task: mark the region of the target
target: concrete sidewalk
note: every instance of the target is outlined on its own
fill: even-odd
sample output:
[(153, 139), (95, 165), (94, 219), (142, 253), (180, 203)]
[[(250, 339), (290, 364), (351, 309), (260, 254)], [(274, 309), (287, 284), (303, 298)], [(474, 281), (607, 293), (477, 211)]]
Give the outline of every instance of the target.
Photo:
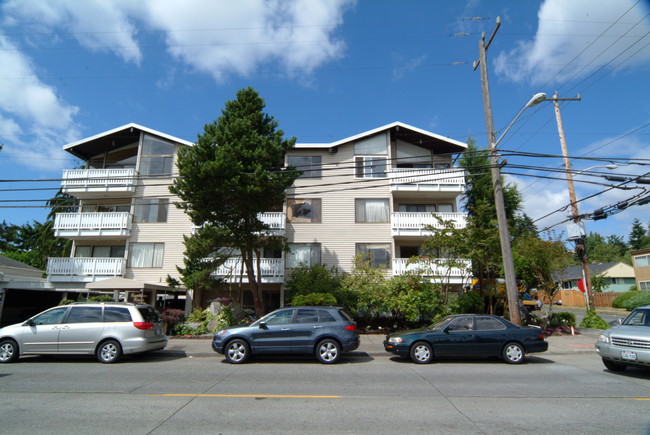
[[(553, 336), (545, 338), (549, 343), (549, 350), (541, 355), (568, 354), (583, 352), (595, 353), (594, 344), (597, 340), (601, 330), (577, 328), (576, 335)], [(166, 348), (162, 353), (183, 357), (221, 357), (211, 349), (211, 336), (194, 338), (171, 338)], [(384, 334), (361, 334), (360, 347), (347, 355), (354, 357), (391, 357), (392, 355), (385, 351), (383, 347)]]

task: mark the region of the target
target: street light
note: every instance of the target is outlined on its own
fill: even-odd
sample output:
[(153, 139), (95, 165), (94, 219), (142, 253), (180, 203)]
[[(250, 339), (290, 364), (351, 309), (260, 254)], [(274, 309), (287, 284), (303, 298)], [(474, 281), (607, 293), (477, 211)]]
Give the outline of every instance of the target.
[[(498, 139), (490, 144), (491, 151), (490, 155), (491, 171), (495, 200), (495, 205), (497, 217), (504, 270), (506, 289), (511, 319), (516, 325), (521, 325), (521, 318), (519, 310), (518, 286), (516, 280), (511, 244), (506, 214), (501, 179), (500, 167), (498, 161), (497, 146), (519, 118), (525, 110), (538, 104), (546, 99), (546, 93), (538, 93), (533, 96), (510, 123)], [(490, 132), (490, 138), (493, 138), (493, 132)]]

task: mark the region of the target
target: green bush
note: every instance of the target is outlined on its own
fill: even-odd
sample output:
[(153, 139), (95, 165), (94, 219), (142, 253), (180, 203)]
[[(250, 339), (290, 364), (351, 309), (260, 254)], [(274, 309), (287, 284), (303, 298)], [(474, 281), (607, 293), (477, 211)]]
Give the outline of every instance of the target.
[(236, 323), (235, 317), (232, 308), (229, 306), (222, 306), (220, 312), (216, 316), (216, 322), (214, 330), (208, 332), (215, 332), (215, 331), (226, 327), (235, 325)]
[(633, 298), (634, 297), (640, 293), (640, 291), (630, 291), (623, 293), (615, 298), (612, 302), (612, 306), (615, 308), (626, 308), (625, 305), (629, 299)]
[(100, 295), (96, 296), (91, 296), (88, 300), (88, 302), (114, 302), (114, 298), (112, 296), (106, 295)]
[(458, 307), (459, 313), (482, 313), (484, 308), (484, 299), (479, 293), (472, 291), (467, 291), (459, 296), (457, 300)]
[(557, 327), (566, 326), (570, 327), (572, 326), (576, 327), (576, 318), (575, 314), (567, 312), (553, 312), (549, 317), (547, 321), (547, 325), (551, 327)]
[(72, 299), (62, 299), (58, 304), (59, 306), (66, 305), (76, 302)]
[(607, 329), (611, 326), (599, 316), (593, 309), (589, 309), (586, 314), (579, 326), (584, 328), (603, 329)]
[(336, 305), (337, 301), (335, 297), (331, 294), (327, 293), (311, 293), (309, 294), (299, 294), (293, 297), (291, 304), (293, 306), (329, 306)]
[(636, 294), (629, 298), (623, 305), (624, 308), (631, 311), (640, 306), (646, 305), (650, 305), (650, 291), (637, 291)]
[(285, 293), (285, 302), (291, 302), (295, 296), (316, 293), (327, 293), (333, 295), (339, 303), (346, 303), (342, 294), (341, 281), (344, 275), (335, 267), (328, 267), (324, 265), (315, 265), (310, 267), (302, 266), (292, 269), (287, 280), (287, 287)]

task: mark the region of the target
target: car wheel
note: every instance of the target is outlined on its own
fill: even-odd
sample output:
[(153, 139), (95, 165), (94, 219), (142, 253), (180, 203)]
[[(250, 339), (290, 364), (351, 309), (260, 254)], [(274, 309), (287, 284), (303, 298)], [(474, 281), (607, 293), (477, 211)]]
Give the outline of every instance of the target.
[(120, 345), (118, 341), (112, 340), (108, 340), (100, 344), (97, 350), (96, 355), (98, 359), (101, 363), (108, 364), (115, 363), (120, 360), (122, 354), (122, 350)]
[(336, 362), (340, 357), (341, 352), (340, 345), (335, 340), (329, 339), (325, 339), (318, 343), (316, 350), (316, 355), (318, 359), (321, 363), (327, 364), (331, 364)]
[(525, 354), (524, 350), (522, 346), (516, 343), (508, 343), (504, 348), (502, 356), (505, 361), (510, 364), (519, 364), (523, 362), (525, 358)]
[(8, 339), (4, 339), (0, 344), (0, 363), (9, 363), (13, 362), (17, 360), (19, 356), (19, 352), (17, 344), (14, 340)]
[(229, 342), (226, 347), (225, 356), (228, 362), (234, 364), (240, 364), (245, 362), (249, 359), (251, 351), (248, 343), (243, 340), (236, 339)]
[(614, 362), (603, 358), (602, 360), (605, 367), (611, 371), (615, 372), (619, 372), (624, 371), (627, 367), (626, 365)]
[(410, 354), (412, 361), (418, 364), (427, 364), (431, 362), (433, 358), (434, 354), (433, 349), (431, 345), (425, 342), (417, 342), (411, 347)]

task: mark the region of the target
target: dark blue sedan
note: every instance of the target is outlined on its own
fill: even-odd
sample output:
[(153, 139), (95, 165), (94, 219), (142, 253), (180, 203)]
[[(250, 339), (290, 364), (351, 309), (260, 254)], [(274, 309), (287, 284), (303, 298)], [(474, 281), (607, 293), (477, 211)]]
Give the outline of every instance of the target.
[(347, 313), (342, 308), (330, 307), (291, 307), (275, 310), (248, 326), (234, 326), (218, 330), (214, 335), (212, 346), (217, 353), (223, 354), (230, 363), (237, 364), (246, 362), (252, 355), (303, 354), (314, 354), (321, 363), (329, 364), (337, 362), (342, 353), (354, 350), (359, 347), (359, 338), (355, 324)]
[(437, 356), (501, 356), (507, 363), (516, 364), (524, 362), (526, 353), (543, 352), (548, 349), (548, 344), (545, 340), (541, 329), (537, 327), (520, 327), (500, 317), (491, 315), (482, 315), (464, 314), (449, 316), (427, 328), (398, 332), (387, 335), (384, 345), (386, 351), (403, 357), (410, 357), (415, 363), (422, 364), (430, 363)]

